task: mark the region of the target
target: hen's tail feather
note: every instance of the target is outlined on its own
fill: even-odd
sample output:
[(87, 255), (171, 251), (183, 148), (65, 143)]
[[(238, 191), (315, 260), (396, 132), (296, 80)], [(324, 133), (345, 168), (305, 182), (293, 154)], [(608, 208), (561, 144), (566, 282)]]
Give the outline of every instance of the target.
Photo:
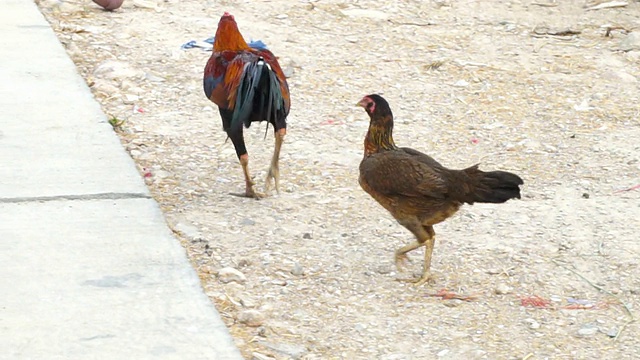
[(478, 169), (478, 165), (463, 170), (470, 178), (472, 184), (471, 188), (472, 190), (464, 201), (472, 205), (474, 202), (487, 203), (503, 203), (510, 199), (516, 198), (521, 199), (519, 186), (524, 183), (520, 177), (512, 173), (503, 171), (498, 171), (484, 172)]
[[(285, 118), (284, 100), (277, 75), (273, 72), (268, 64), (262, 58), (256, 62), (252, 62), (245, 64), (241, 79), (237, 91), (236, 102), (232, 118), (232, 128), (249, 127), (252, 121), (260, 121), (265, 120), (273, 124)], [(258, 118), (252, 118), (252, 113), (258, 114)]]

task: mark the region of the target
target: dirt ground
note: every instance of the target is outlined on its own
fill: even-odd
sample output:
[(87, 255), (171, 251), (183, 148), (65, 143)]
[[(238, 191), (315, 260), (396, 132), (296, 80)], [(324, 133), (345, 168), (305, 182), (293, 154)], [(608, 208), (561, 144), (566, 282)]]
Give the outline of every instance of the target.
[[(640, 181), (640, 3), (631, 1), (621, 8), (587, 9), (598, 4), (571, 0), (456, 1), (288, 0), (256, 1), (125, 1), (122, 9), (106, 13), (90, 1), (41, 0), (39, 4), (108, 116), (116, 119), (118, 136), (137, 164), (200, 275), (204, 289), (221, 314), (246, 359), (640, 359), (639, 307), (640, 303), (640, 189), (633, 189)], [(392, 252), (413, 238), (358, 186), (357, 177), (368, 116), (354, 104), (365, 94), (382, 92), (395, 112), (395, 143), (429, 153), (444, 164), (458, 169), (481, 161), (481, 168), (513, 171), (526, 179), (522, 199), (503, 204), (466, 206), (455, 217), (438, 226), (433, 265), (437, 283), (418, 287), (395, 280), (412, 274), (396, 273)], [(217, 109), (202, 93), (202, 70), (210, 53), (200, 48), (181, 50), (182, 43), (211, 37), (224, 10), (234, 14), (245, 37), (263, 40), (279, 58), (289, 77), (292, 99), (289, 130), (281, 157), (282, 193), (259, 201), (228, 195), (243, 190), (242, 172), (231, 143), (226, 143)], [(264, 140), (265, 124), (255, 125), (246, 132), (252, 170), (261, 189), (273, 148), (272, 131)], [(421, 273), (422, 251), (411, 253), (411, 272)], [(462, 299), (443, 297), (443, 288)]]

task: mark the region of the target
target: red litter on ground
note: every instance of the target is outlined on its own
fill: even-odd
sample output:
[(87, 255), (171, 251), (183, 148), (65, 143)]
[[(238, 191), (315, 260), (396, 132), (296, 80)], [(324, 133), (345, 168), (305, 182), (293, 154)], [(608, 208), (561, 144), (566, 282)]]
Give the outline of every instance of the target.
[(544, 308), (549, 308), (551, 303), (550, 300), (541, 297), (536, 295), (532, 295), (534, 296), (530, 296), (520, 297), (521, 303), (521, 305), (525, 307)]

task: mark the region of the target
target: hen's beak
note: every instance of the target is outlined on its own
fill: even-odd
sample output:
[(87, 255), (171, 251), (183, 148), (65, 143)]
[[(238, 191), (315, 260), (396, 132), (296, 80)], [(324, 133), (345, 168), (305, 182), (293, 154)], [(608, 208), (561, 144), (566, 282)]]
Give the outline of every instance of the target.
[(367, 103), (364, 99), (360, 100), (356, 105), (356, 106), (365, 108)]

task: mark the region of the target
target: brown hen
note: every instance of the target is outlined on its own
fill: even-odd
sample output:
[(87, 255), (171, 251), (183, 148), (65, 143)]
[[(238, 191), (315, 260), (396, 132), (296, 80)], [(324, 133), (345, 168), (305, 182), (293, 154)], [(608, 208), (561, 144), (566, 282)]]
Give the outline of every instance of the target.
[(359, 183), (364, 190), (393, 215), (395, 219), (416, 236), (416, 241), (397, 250), (395, 254), (396, 265), (400, 270), (408, 260), (407, 253), (425, 245), (423, 276), (412, 280), (417, 285), (423, 284), (431, 279), (430, 266), (435, 237), (433, 225), (441, 222), (454, 215), (464, 203), (503, 203), (512, 198), (520, 198), (520, 190), (523, 180), (517, 175), (502, 171), (483, 172), (475, 165), (463, 170), (448, 169), (429, 156), (413, 149), (396, 147), (392, 136), (393, 124), (393, 116), (387, 101), (379, 95), (373, 94), (364, 97), (357, 105), (363, 107), (370, 116), (370, 125), (364, 143), (364, 157), (360, 165)]

